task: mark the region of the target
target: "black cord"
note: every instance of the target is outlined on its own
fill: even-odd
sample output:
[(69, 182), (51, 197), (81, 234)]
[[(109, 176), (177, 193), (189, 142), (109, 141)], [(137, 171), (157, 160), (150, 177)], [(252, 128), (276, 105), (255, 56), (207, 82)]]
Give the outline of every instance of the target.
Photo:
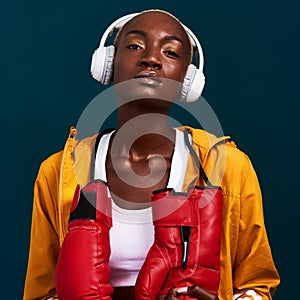
[(212, 186), (212, 185), (207, 176), (201, 164), (197, 154), (196, 153), (191, 144), (188, 137), (188, 133), (185, 129), (184, 134), (184, 139), (187, 146), (198, 168), (201, 176), (205, 182), (208, 186)]

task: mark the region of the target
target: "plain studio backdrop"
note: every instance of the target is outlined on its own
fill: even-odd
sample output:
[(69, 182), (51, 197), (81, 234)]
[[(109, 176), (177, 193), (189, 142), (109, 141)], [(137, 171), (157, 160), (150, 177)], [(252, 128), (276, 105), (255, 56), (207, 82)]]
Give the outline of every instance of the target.
[[(258, 175), (263, 193), (265, 220), (275, 262), (281, 276), (282, 282), (274, 298), (278, 300), (293, 298), (298, 285), (299, 255), (298, 231), (299, 225), (299, 142), (298, 138), (300, 49), (299, 33), (300, 23), (298, 14), (300, 5), (297, 1), (241, 1), (233, 0), (191, 1), (106, 1), (15, 1), (2, 3), (0, 12), (1, 52), (1, 108), (0, 112), (1, 128), (1, 256), (2, 262), (1, 299), (22, 299), (29, 245), (33, 189), (33, 185), (40, 163), (51, 154), (62, 149), (71, 125), (75, 125), (86, 105), (105, 88), (91, 78), (89, 70), (91, 55), (98, 44), (104, 30), (112, 21), (123, 15), (151, 8), (165, 9), (181, 19), (198, 36), (204, 49), (206, 84), (203, 95), (215, 112), (226, 135), (230, 135), (240, 148), (250, 156)], [(198, 126), (187, 116), (183, 123)], [(202, 109), (199, 101), (193, 109)]]

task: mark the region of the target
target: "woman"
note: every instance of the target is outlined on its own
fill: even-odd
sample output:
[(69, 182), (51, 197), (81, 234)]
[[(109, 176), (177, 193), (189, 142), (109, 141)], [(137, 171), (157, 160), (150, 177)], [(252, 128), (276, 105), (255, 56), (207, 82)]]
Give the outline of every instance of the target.
[[(35, 187), (35, 196), (32, 221), (31, 246), (24, 295), (24, 299), (45, 299), (58, 296), (63, 299), (157, 299), (270, 299), (279, 283), (279, 278), (273, 262), (264, 224), (260, 189), (254, 170), (247, 156), (225, 137), (217, 138), (203, 131), (190, 128), (173, 129), (169, 127), (168, 117), (170, 107), (177, 96), (182, 93), (181, 83), (185, 84), (191, 63), (192, 43), (191, 36), (177, 19), (164, 11), (144, 11), (126, 21), (117, 35), (114, 51), (105, 58), (113, 61), (113, 72), (104, 80), (112, 80), (119, 98), (118, 121), (116, 129), (77, 142), (72, 132), (63, 151), (53, 155), (42, 163)], [(206, 227), (203, 223), (186, 225), (181, 215), (191, 210), (191, 188), (197, 185), (220, 186), (222, 207), (221, 229), (212, 231), (215, 256), (211, 259), (216, 259), (213, 272), (216, 276), (207, 275), (210, 267), (198, 264), (205, 247), (199, 235), (192, 237)], [(188, 205), (188, 209), (180, 210), (180, 205), (168, 212), (164, 211), (158, 219), (151, 208), (154, 199), (175, 199), (178, 194), (168, 194), (168, 188), (186, 195), (183, 203)], [(94, 205), (89, 207), (94, 219), (82, 209), (84, 200), (88, 206), (91, 200), (86, 196), (89, 192), (96, 195)], [(176, 217), (165, 238), (162, 232), (167, 227), (159, 222), (170, 215)], [(169, 249), (166, 244), (171, 235), (180, 229), (182, 233)], [(189, 254), (188, 260), (175, 253), (182, 251), (181, 244), (188, 246), (182, 252)], [(201, 212), (195, 209), (195, 215), (200, 221)], [(195, 254), (191, 254), (198, 245), (200, 250)], [(105, 203), (105, 208), (99, 209), (98, 204)], [(183, 223), (176, 224), (176, 220), (181, 218)], [(75, 189), (78, 183), (84, 188)], [(167, 253), (159, 255), (160, 249)], [(83, 233), (92, 228), (88, 235)], [(174, 260), (183, 259), (179, 264)], [(91, 231), (97, 235), (89, 236)], [(217, 212), (212, 212), (213, 219)]]

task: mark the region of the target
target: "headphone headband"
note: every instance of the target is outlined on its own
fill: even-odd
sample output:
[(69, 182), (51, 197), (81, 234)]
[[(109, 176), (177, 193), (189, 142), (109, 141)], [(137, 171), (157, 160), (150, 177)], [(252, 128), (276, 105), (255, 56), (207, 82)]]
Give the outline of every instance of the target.
[[(110, 36), (133, 18), (143, 13), (143, 12), (139, 13), (132, 13), (119, 18), (112, 23), (111, 24), (105, 31), (101, 39), (99, 44), (99, 48), (104, 47), (106, 42)], [(201, 45), (199, 41), (195, 35), (187, 26), (180, 22), (180, 23), (183, 27), (188, 35), (191, 41), (193, 47), (193, 51), (196, 56), (199, 70), (203, 71), (204, 66), (204, 62), (203, 51)]]
[(107, 40), (113, 33), (117, 31), (130, 20), (135, 16), (139, 15), (141, 13), (132, 13), (119, 18), (112, 23), (111, 24), (105, 31), (100, 41), (99, 48), (104, 46)]

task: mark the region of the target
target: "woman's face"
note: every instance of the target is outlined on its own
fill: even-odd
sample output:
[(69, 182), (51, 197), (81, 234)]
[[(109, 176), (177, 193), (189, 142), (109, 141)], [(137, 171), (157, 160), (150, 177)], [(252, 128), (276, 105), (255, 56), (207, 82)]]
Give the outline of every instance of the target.
[(133, 79), (136, 79), (144, 89), (158, 87), (162, 84), (161, 79), (169, 79), (177, 83), (182, 83), (188, 66), (190, 61), (191, 45), (186, 32), (177, 21), (170, 16), (161, 12), (146, 12), (129, 21), (124, 27), (120, 33), (116, 47), (116, 52), (114, 60), (114, 72), (113, 81), (115, 85), (119, 83)]

